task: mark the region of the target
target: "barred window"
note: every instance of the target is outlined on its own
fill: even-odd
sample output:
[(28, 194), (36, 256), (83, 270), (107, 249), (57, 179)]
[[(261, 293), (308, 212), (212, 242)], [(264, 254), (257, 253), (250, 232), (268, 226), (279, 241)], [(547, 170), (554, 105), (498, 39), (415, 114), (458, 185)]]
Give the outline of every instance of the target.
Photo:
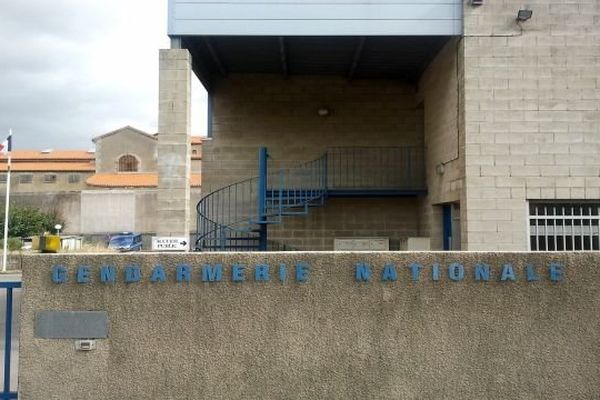
[(133, 155), (124, 155), (119, 158), (118, 165), (118, 171), (121, 172), (137, 172), (138, 170), (138, 162), (137, 158)]
[(30, 184), (32, 183), (33, 175), (31, 174), (24, 174), (19, 176), (19, 183), (24, 184)]
[(71, 174), (68, 176), (68, 180), (69, 184), (75, 184), (80, 182), (80, 175), (76, 174)]
[(44, 177), (44, 183), (55, 183), (57, 179), (57, 178), (56, 174), (45, 174)]
[(532, 251), (586, 251), (600, 250), (600, 202), (591, 202), (580, 201), (576, 202), (529, 202), (529, 217), (530, 247)]
[(7, 183), (7, 174), (3, 173), (1, 174), (0, 175), (0, 183)]

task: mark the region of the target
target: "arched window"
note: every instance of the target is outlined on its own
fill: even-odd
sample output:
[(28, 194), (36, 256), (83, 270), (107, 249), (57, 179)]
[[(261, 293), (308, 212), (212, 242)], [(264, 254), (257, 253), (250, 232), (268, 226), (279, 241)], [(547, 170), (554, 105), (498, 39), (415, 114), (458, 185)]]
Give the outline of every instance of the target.
[(137, 172), (138, 170), (138, 161), (136, 157), (132, 155), (124, 155), (119, 158), (118, 165), (118, 171), (121, 172)]

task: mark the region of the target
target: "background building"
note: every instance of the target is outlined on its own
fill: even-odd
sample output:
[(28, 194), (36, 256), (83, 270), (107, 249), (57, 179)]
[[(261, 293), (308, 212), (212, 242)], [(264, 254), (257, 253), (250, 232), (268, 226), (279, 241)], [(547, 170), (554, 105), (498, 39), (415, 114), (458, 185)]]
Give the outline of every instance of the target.
[[(128, 126), (93, 138), (96, 150), (84, 151), (44, 150), (40, 151), (26, 150), (16, 150), (12, 151), (11, 203), (36, 206), (46, 210), (57, 210), (65, 221), (65, 233), (71, 233), (104, 236), (108, 233), (120, 231), (133, 231), (151, 234), (155, 232), (157, 222), (154, 216), (156, 209), (156, 189), (158, 184), (157, 163), (157, 137)], [(190, 182), (194, 198), (200, 198), (201, 146), (202, 140), (195, 136), (190, 143), (192, 149), (191, 160), (193, 171)], [(7, 159), (4, 155), (0, 160), (0, 170), (6, 171)], [(1, 173), (0, 180), (5, 188), (6, 182), (6, 173)]]

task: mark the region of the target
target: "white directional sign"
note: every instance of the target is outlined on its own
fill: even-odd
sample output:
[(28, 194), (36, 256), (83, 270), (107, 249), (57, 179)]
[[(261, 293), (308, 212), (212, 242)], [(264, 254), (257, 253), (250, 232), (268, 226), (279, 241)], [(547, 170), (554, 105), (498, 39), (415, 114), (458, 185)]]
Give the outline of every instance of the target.
[(187, 251), (189, 247), (189, 238), (183, 237), (152, 237), (152, 251)]

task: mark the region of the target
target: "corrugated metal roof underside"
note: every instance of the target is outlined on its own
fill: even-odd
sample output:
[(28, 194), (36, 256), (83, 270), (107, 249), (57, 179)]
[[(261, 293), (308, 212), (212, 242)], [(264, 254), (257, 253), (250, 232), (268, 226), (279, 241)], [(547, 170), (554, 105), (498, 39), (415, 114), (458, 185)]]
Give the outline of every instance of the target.
[(190, 50), (193, 58), (194, 71), (209, 90), (212, 81), (226, 76), (231, 73), (280, 73), (284, 75), (336, 75), (345, 76), (351, 79), (372, 78), (398, 79), (415, 82), (434, 56), (450, 38), (450, 36), (322, 37), (226, 36), (191, 36), (182, 38), (182, 47)]

